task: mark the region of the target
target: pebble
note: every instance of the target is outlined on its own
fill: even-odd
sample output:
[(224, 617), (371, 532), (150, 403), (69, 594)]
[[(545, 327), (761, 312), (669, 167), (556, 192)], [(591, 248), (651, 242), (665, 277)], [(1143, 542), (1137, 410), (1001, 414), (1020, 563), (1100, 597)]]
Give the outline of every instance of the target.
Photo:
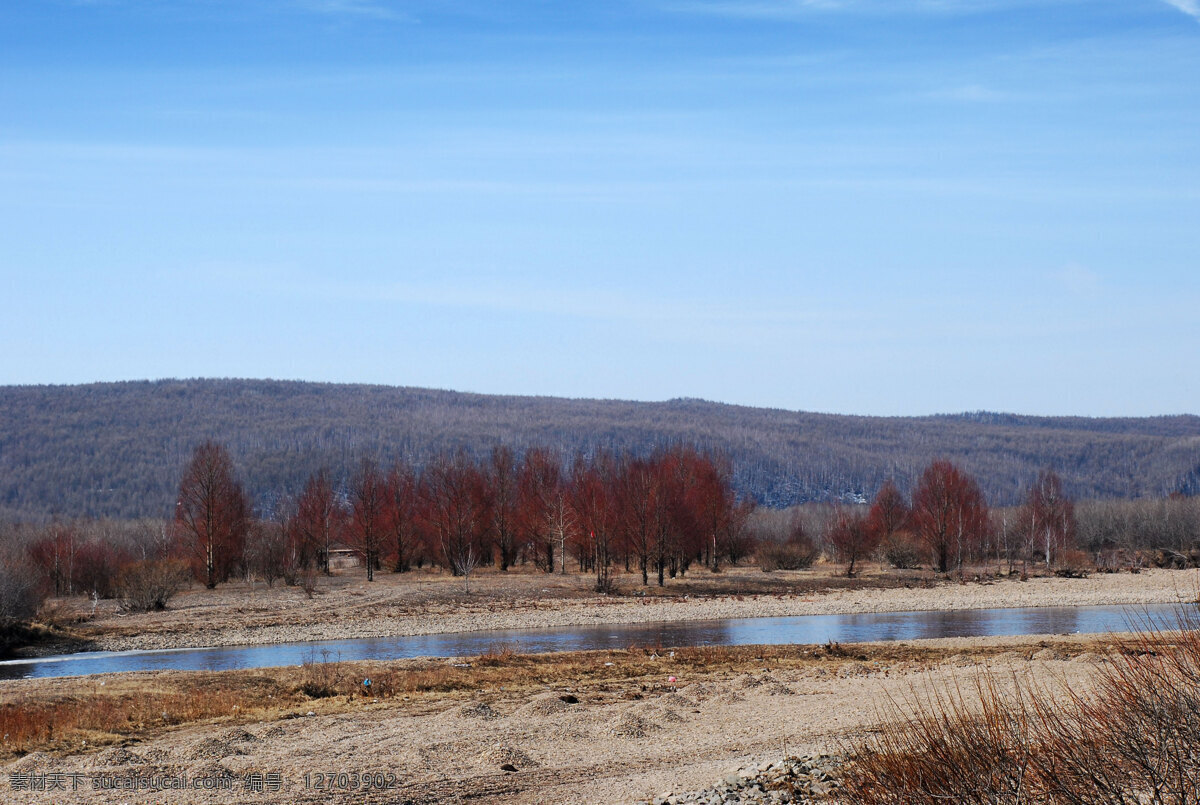
[(835, 774), (839, 760), (829, 755), (806, 755), (761, 763), (736, 770), (716, 781), (711, 788), (690, 792), (664, 792), (652, 799), (644, 801), (644, 805), (775, 805), (790, 804), (801, 805), (823, 801), (839, 787)]

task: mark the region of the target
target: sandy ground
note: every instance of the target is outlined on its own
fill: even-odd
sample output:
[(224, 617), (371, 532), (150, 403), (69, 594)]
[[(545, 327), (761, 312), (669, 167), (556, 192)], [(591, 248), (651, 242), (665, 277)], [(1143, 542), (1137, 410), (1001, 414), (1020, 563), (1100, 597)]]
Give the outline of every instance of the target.
[[(913, 640), (909, 645), (944, 648), (933, 665), (894, 653), (884, 660), (836, 656), (801, 667), (779, 666), (701, 673), (668, 684), (671, 658), (663, 657), (661, 672), (621, 684), (581, 685), (568, 690), (550, 680), (518, 695), (500, 690), (464, 691), (418, 702), (363, 703), (350, 711), (241, 725), (221, 724), (176, 729), (129, 745), (90, 751), (83, 747), (58, 757), (34, 753), (1, 768), (0, 799), (14, 803), (298, 803), (309, 802), (402, 803), (634, 803), (663, 792), (702, 789), (734, 768), (798, 753), (840, 750), (850, 740), (864, 736), (893, 700), (905, 708), (916, 690), (969, 688), (983, 672), (1001, 670), (1000, 679), (1035, 678), (1045, 684), (1084, 684), (1101, 659), (1095, 638)], [(158, 773), (198, 778), (232, 775), (232, 791), (117, 792), (91, 789), (91, 782)], [(33, 791), (14, 789), (25, 776), (58, 772), (67, 790)], [(341, 772), (392, 783), (393, 788), (349, 791), (352, 777), (336, 778)], [(278, 776), (279, 791), (246, 790), (246, 779), (258, 773)], [(4, 682), (1, 689), (11, 696), (46, 680)], [(333, 789), (317, 790), (317, 774), (334, 772)], [(71, 792), (72, 781), (80, 780), (84, 788)]]
[[(360, 803), (635, 803), (664, 792), (703, 789), (734, 769), (799, 753), (837, 752), (868, 733), (893, 703), (905, 708), (918, 691), (968, 689), (981, 674), (1000, 669), (1002, 679), (1026, 678), (1044, 685), (1084, 685), (1102, 657), (1101, 637), (949, 639), (857, 648), (800, 666), (764, 659), (761, 667), (693, 669), (671, 682), (673, 658), (653, 656), (653, 667), (641, 678), (561, 684), (541, 676), (517, 691), (491, 687), (383, 700), (313, 700), (310, 711), (281, 712), (276, 720), (246, 723), (234, 713), (202, 725), (163, 729), (104, 749), (70, 745), (53, 754), (33, 753), (0, 768), (0, 801), (18, 803)], [(100, 646), (115, 648), (257, 643), (324, 637), (415, 634), (491, 628), (882, 611), (1196, 601), (1200, 571), (1157, 571), (1076, 579), (1045, 578), (937, 584), (923, 577), (876, 574), (847, 586), (827, 569), (786, 574), (739, 570), (645, 595), (595, 596), (580, 577), (482, 576), (466, 596), (459, 581), (431, 575), (385, 576), (373, 585), (351, 575), (335, 579), (312, 601), (294, 589), (239, 586), (189, 591), (168, 612), (124, 617), (106, 608), (81, 626)], [(203, 781), (231, 780), (232, 789), (169, 791), (105, 790), (93, 786), (156, 776)], [(18, 701), (28, 692), (54, 690), (53, 679), (0, 682), (0, 701)], [(23, 786), (40, 782), (65, 788), (35, 792)], [(927, 646), (939, 650), (936, 663), (918, 651)], [(363, 789), (366, 779), (388, 787)], [(603, 664), (603, 652), (583, 661)]]
[[(794, 615), (1044, 606), (1125, 605), (1195, 601), (1200, 593), (1200, 571), (1147, 570), (1139, 574), (1097, 574), (1085, 579), (1033, 578), (1023, 582), (1015, 578), (954, 583), (911, 572), (869, 570), (853, 582), (838, 577), (836, 566), (816, 570), (766, 573), (750, 568), (735, 568), (718, 575), (701, 571), (661, 589), (640, 590), (628, 576), (622, 579), (623, 595), (600, 596), (590, 592), (588, 576), (490, 573), (473, 578), (471, 593), (464, 592), (462, 580), (438, 574), (380, 574), (373, 584), (356, 572), (324, 580), (321, 593), (310, 599), (296, 588), (246, 583), (223, 585), (212, 591), (196, 587), (177, 596), (167, 612), (122, 615), (111, 602), (102, 602), (94, 617), (72, 627), (85, 642), (77, 648), (112, 650), (263, 644), (311, 640), (412, 635), (480, 630)], [(89, 606), (79, 599), (60, 603), (59, 615), (85, 615)], [(64, 649), (47, 645), (41, 653)]]

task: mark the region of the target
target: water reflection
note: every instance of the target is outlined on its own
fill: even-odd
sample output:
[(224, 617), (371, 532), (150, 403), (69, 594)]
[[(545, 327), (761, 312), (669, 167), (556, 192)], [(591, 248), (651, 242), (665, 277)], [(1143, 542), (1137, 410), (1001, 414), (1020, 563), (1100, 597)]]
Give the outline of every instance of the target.
[(925, 638), (1115, 632), (1149, 622), (1171, 624), (1179, 610), (1174, 604), (1136, 607), (1080, 607), (908, 612), (737, 619), (660, 624), (640, 624), (520, 630), (498, 630), (435, 635), (325, 641), (259, 646), (128, 652), (88, 652), (37, 659), (0, 661), (0, 678), (53, 677), (140, 670), (213, 670), (298, 665), (309, 659), (384, 660), (426, 656), (443, 657), (470, 657), (504, 645), (528, 653), (628, 648), (632, 646), (671, 646), (847, 643)]

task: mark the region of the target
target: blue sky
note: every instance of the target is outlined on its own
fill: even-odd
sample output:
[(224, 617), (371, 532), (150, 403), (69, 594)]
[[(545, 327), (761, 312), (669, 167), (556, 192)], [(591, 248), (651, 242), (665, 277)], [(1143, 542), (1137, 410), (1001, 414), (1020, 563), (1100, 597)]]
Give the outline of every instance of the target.
[(864, 414), (913, 414), (984, 409), (1046, 414), (1145, 415), (1200, 411), (1200, 2), (1196, 0), (914, 0), (611, 0), (604, 2), (533, 0), (7, 0), (0, 21), (0, 384), (67, 383), (158, 377), (265, 377), (439, 387), (478, 392), (643, 399), (685, 396), (772, 407)]

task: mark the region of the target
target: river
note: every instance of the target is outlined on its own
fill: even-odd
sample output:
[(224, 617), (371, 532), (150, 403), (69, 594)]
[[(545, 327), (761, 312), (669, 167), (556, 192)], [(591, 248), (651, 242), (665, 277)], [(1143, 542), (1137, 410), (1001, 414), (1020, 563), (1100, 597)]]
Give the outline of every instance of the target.
[(1147, 622), (1170, 625), (1177, 621), (1179, 609), (1176, 605), (1061, 607), (902, 612), (757, 618), (479, 631), (413, 636), (365, 638), (264, 645), (111, 652), (83, 652), (37, 658), (0, 661), (0, 678), (58, 677), (117, 672), (160, 670), (222, 670), (295, 665), (314, 660), (386, 660), (419, 657), (472, 657), (505, 645), (523, 653), (533, 653), (628, 648), (632, 646), (672, 647), (706, 645), (800, 644), (849, 643), (955, 637), (1119, 632)]

